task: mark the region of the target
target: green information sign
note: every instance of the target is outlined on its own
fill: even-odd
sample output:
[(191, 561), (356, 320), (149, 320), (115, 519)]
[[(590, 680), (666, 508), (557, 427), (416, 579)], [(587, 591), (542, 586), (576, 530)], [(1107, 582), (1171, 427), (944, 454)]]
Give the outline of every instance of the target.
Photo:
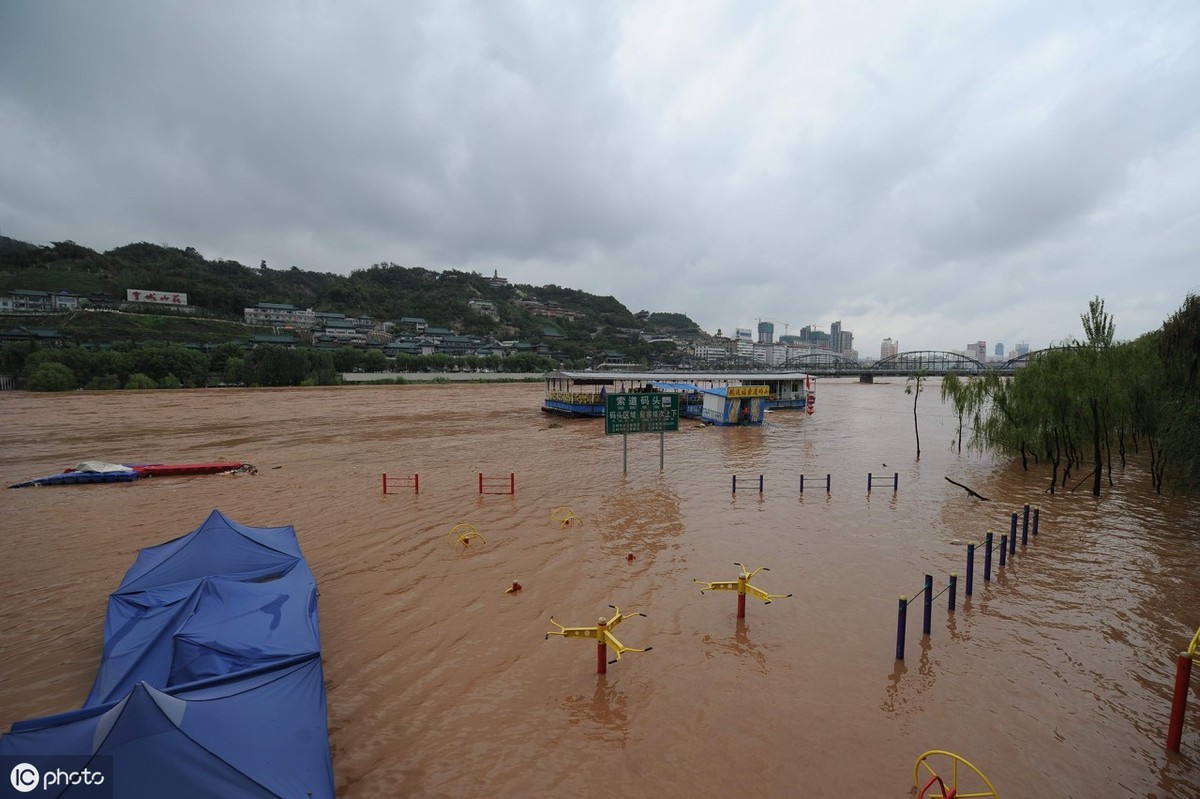
[(620, 434), (664, 432), (677, 431), (679, 420), (679, 395), (674, 393), (619, 393), (606, 395), (605, 430), (607, 435)]

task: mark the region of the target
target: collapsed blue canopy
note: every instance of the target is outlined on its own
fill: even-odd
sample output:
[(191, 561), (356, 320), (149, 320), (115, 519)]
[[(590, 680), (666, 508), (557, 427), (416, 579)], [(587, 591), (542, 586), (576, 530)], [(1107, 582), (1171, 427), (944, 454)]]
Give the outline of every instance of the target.
[(0, 755), (108, 755), (113, 757), (114, 796), (334, 796), (317, 617), (315, 581), (301, 554), (293, 527), (255, 528), (237, 524), (215, 510), (193, 533), (142, 551), (109, 601), (102, 659), (91, 694), (82, 710), (16, 724), (0, 741)]
[(142, 679), (161, 689), (202, 677), (229, 673), (271, 660), (319, 651), (315, 581), (301, 555), (293, 527), (257, 528), (240, 525), (215, 510), (195, 531), (172, 541), (142, 550), (117, 590), (110, 596), (105, 625), (102, 662), (85, 706), (113, 701), (124, 695)]

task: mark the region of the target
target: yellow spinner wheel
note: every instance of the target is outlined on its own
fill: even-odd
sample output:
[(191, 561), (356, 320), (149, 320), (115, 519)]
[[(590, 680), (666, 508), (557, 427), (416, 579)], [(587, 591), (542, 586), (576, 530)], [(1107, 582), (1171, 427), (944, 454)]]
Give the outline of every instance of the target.
[(447, 542), (449, 546), (456, 547), (459, 545), (467, 546), (472, 539), (478, 539), (485, 542), (482, 536), (472, 524), (468, 523), (459, 523), (453, 527), (447, 536)]
[(918, 799), (983, 799), (988, 797), (998, 799), (998, 793), (988, 778), (976, 767), (961, 756), (945, 750), (931, 750), (920, 755), (915, 764), (913, 773), (914, 785), (918, 790)]
[(555, 508), (551, 511), (550, 516), (551, 520), (559, 523), (560, 527), (565, 528), (569, 527), (573, 523), (577, 523), (582, 524), (582, 518), (576, 515), (571, 508), (565, 506)]

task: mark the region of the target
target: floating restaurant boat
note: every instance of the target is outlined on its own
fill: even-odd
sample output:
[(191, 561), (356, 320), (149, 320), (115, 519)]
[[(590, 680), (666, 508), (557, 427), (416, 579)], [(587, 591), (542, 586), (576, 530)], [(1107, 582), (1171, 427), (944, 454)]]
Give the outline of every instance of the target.
[(542, 411), (569, 417), (604, 417), (607, 394), (657, 392), (678, 393), (680, 415), (719, 425), (761, 424), (765, 410), (805, 410), (811, 414), (815, 403), (811, 375), (801, 372), (759, 372), (737, 373), (715, 372), (626, 372), (586, 371), (551, 371), (544, 376), (546, 391)]

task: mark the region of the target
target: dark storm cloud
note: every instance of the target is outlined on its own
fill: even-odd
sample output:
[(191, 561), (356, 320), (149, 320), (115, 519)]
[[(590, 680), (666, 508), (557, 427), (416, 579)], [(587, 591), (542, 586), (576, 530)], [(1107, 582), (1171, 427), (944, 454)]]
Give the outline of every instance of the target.
[(633, 308), (687, 312), (711, 332), (769, 319), (824, 326), (839, 318), (866, 355), (887, 335), (915, 348), (960, 347), (979, 338), (1045, 344), (1076, 331), (1077, 315), (1095, 293), (1107, 297), (1122, 336), (1156, 327), (1194, 284), (1199, 208), (1193, 190), (1200, 166), (1198, 11), (1189, 4), (916, 4), (564, 3), (125, 2), (0, 4), (0, 226), (5, 234), (41, 243), (68, 238), (103, 249), (142, 239), (196, 247), (209, 256), (342, 273), (380, 261), (501, 273), (517, 282), (554, 283), (612, 295)]

